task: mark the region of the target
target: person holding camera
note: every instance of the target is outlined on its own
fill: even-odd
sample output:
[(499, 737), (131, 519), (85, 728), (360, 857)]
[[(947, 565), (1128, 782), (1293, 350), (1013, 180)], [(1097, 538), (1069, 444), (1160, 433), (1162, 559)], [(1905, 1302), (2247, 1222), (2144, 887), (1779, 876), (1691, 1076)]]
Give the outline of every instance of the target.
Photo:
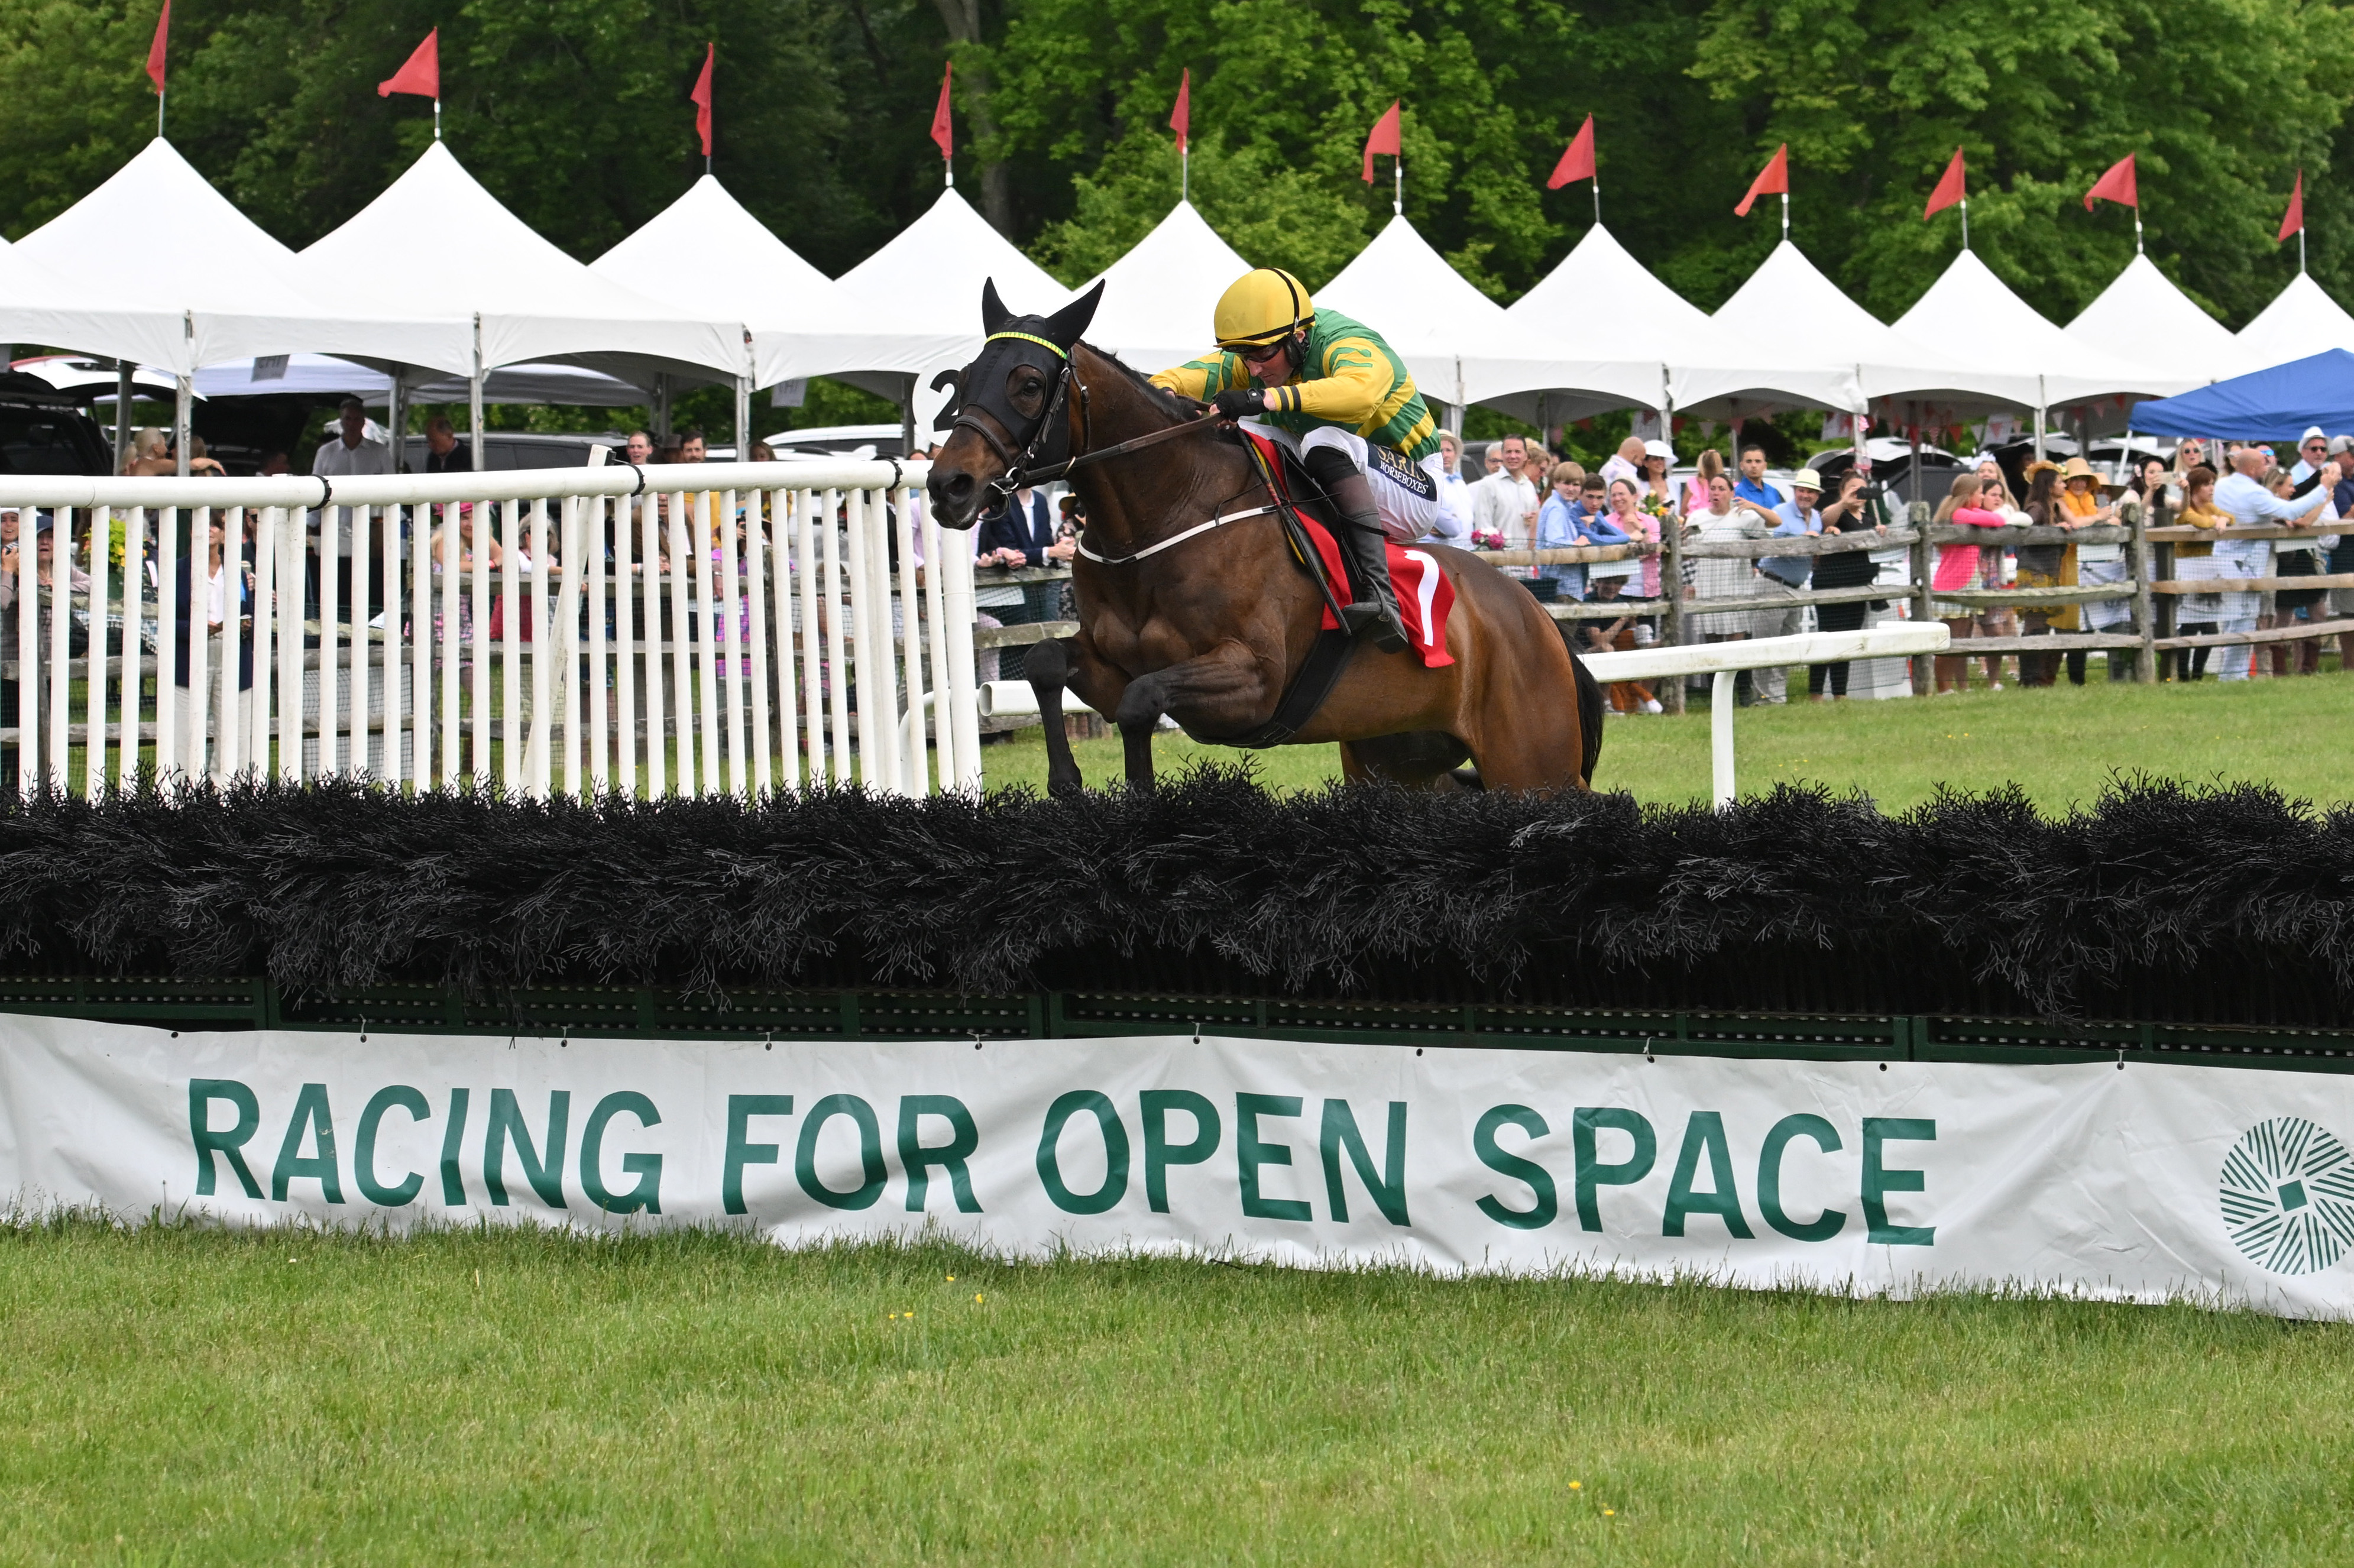
[[(1884, 487), (1872, 482), (1869, 459), (1859, 454), (1854, 466), (1840, 478), (1838, 499), (1821, 510), (1821, 531), (1826, 537), (1872, 532), (1884, 538), (1889, 525)], [(1819, 590), (1869, 586), (1876, 581), (1880, 568), (1869, 548), (1820, 555), (1814, 558), (1813, 586)], [(1819, 702), (1847, 698), (1850, 670), (1849, 661), (1809, 666), (1809, 699)], [(1827, 632), (1861, 630), (1864, 626), (1867, 600), (1817, 605), (1817, 630)]]

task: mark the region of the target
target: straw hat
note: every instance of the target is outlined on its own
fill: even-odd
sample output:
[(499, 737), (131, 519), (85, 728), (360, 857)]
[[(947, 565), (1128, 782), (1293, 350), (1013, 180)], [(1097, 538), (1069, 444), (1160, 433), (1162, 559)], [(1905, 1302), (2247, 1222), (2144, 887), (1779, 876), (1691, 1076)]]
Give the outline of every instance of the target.
[(2093, 480), (2097, 489), (2113, 492), (2124, 487), (2105, 478), (2083, 457), (2071, 457), (2060, 471), (2063, 486), (2069, 482), (2080, 477)]

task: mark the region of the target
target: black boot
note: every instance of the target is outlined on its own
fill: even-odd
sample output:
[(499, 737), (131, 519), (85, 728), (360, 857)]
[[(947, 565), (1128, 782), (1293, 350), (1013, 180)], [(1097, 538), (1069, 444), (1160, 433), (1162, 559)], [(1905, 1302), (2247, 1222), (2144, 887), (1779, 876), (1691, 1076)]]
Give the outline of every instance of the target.
[(1331, 497), (1338, 525), (1332, 530), (1352, 572), (1352, 603), (1341, 611), (1343, 628), (1385, 653), (1405, 651), (1410, 644), (1397, 604), (1387, 565), (1384, 535), (1368, 480), (1343, 451), (1321, 446), (1304, 453), (1303, 464)]

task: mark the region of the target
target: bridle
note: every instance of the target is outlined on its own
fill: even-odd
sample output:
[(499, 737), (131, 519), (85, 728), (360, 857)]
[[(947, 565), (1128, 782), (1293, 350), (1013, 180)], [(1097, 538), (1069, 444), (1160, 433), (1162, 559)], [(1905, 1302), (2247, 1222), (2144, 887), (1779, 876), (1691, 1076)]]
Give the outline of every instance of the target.
[[(1016, 490), (1064, 478), (1070, 473), (1191, 433), (1223, 427), (1226, 422), (1213, 414), (1073, 457), (1066, 409), (1076, 388), (1084, 431), (1090, 429), (1088, 389), (1077, 376), (1072, 353), (1043, 335), (1007, 328), (985, 337), (982, 355), (962, 373), (946, 372), (933, 383), (936, 387), (953, 380), (959, 392), (958, 408), (947, 429), (969, 429), (984, 441), (1004, 465), (1004, 472), (983, 489), (988, 506), (1002, 505)], [(1052, 355), (1052, 384), (1045, 404), (1024, 435), (1016, 433), (1021, 416), (1015, 409), (997, 406), (998, 394), (975, 389), (1002, 386), (1003, 361), (1037, 365), (1033, 351), (1042, 348)], [(992, 350), (1000, 343), (1022, 346)]]

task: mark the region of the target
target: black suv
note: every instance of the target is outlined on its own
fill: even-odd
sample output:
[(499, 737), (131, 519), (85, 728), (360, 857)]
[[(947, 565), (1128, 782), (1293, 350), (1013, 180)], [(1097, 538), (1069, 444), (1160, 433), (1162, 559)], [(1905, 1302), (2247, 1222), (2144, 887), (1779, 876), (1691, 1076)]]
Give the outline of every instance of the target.
[(0, 371), (0, 473), (58, 475), (80, 474), (104, 476), (112, 472), (112, 450), (101, 429), (69, 397), (38, 377), (18, 372)]

